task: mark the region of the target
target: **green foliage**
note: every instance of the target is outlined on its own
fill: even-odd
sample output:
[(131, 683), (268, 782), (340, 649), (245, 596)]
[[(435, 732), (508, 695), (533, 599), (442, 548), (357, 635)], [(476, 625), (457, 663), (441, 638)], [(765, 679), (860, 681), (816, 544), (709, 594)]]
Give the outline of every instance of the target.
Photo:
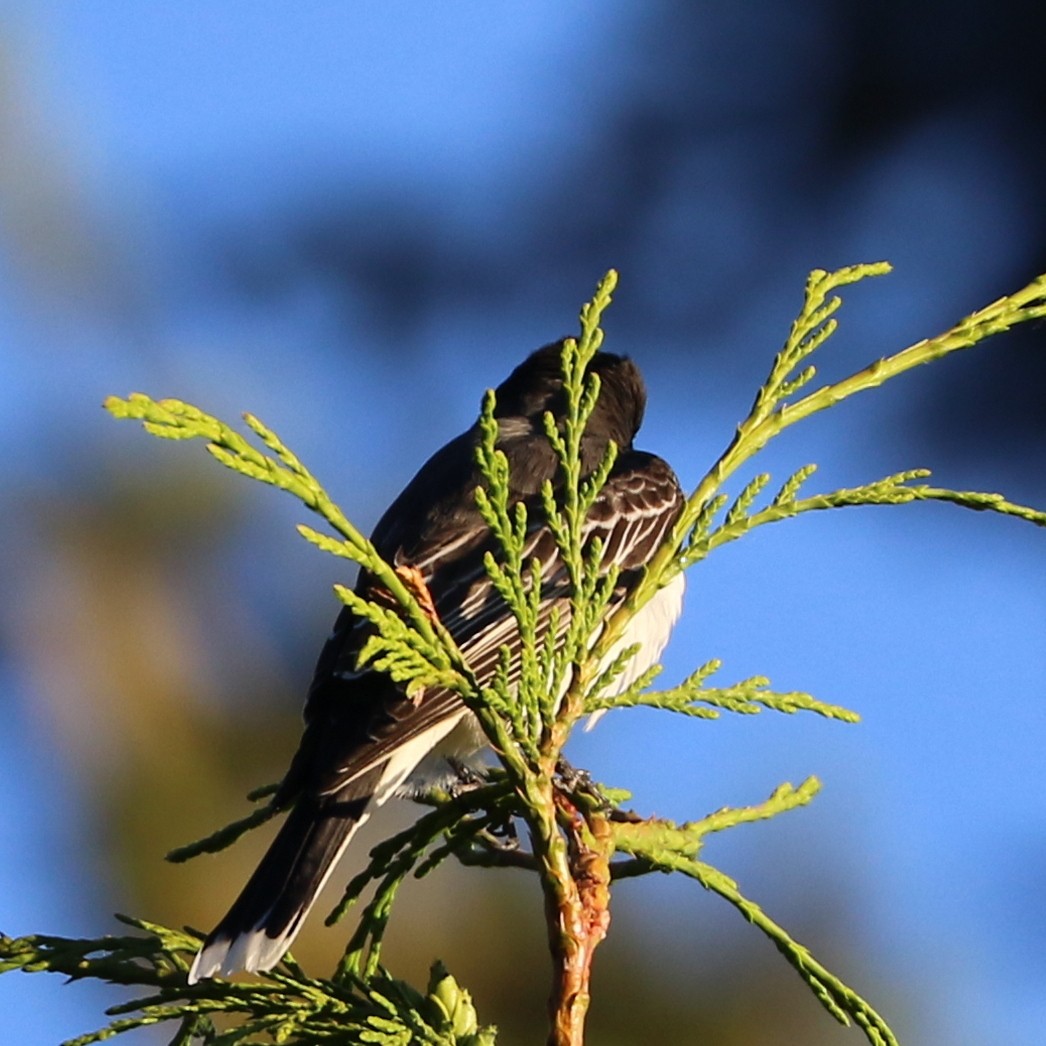
[[(289, 958), (263, 983), (236, 986), (209, 981), (187, 988), (184, 981), (193, 954), (202, 942), (200, 937), (120, 915), (116, 917), (141, 932), (133, 936), (82, 940), (36, 935), (15, 939), (0, 936), (0, 972), (13, 969), (60, 972), (72, 979), (94, 977), (114, 983), (154, 989), (154, 993), (111, 1008), (106, 1013), (117, 1018), (102, 1030), (66, 1041), (62, 1046), (87, 1046), (128, 1031), (164, 1023), (177, 1025), (170, 1046), (201, 1042), (219, 1046), (259, 1043), (365, 1043), (383, 1046), (493, 1046), (496, 1030), (480, 1028), (469, 995), (438, 962), (432, 968), (428, 988), (424, 994), (376, 969), (367, 980), (345, 976), (327, 982), (309, 977)], [(233, 1030), (219, 1031), (213, 1019), (222, 1016), (242, 1017)]]
[(346, 517), (315, 478), (271, 430), (251, 414), (244, 415), (247, 425), (274, 457), (260, 452), (231, 427), (193, 406), (174, 399), (157, 401), (136, 392), (125, 400), (109, 396), (104, 405), (114, 417), (141, 420), (146, 431), (162, 439), (204, 439), (207, 451), (223, 465), (245, 476), (288, 491), (327, 522), (341, 538), (332, 538), (303, 525), (298, 528), (303, 537), (327, 552), (353, 561), (369, 572), (388, 593), (401, 613), (380, 603), (362, 601), (347, 589), (339, 588), (338, 595), (358, 613), (365, 615), (378, 626), (378, 635), (366, 653), (378, 668), (387, 668), (397, 679), (410, 680), (416, 687), (438, 686), (468, 693), (474, 688), (474, 680), (448, 632), (425, 611), (408, 580), (382, 560), (371, 542)]
[[(601, 543), (597, 538), (585, 544), (585, 519), (613, 467), (618, 448), (611, 442), (601, 463), (588, 478), (581, 478), (581, 440), (599, 394), (599, 375), (584, 372), (604, 341), (599, 321), (617, 282), (612, 272), (602, 282), (593, 301), (581, 310), (581, 338), (564, 342), (562, 361), (566, 407), (560, 431), (551, 413), (545, 415), (545, 431), (558, 458), (563, 482), (558, 494), (548, 480), (541, 491), (543, 514), (553, 535), (569, 581), (570, 608), (565, 630), (558, 645), (559, 620), (543, 630), (547, 641), (541, 642), (542, 565), (526, 557), (528, 533), (526, 505), (511, 500), (507, 459), (496, 445), (498, 432), (493, 391), (486, 394), (481, 417), (482, 440), (476, 458), (487, 485), (476, 490), (477, 506), (501, 547), (502, 557), (488, 556), (485, 568), (516, 620), (522, 637), (521, 678), (519, 687), (509, 686), (507, 664), (484, 693), (482, 705), (475, 710), (498, 745), (507, 771), (525, 791), (529, 789), (528, 775), (545, 773), (557, 763), (571, 727), (584, 711), (578, 684), (591, 673), (587, 650), (609, 605), (619, 571), (613, 566), (603, 568)], [(492, 722), (487, 710), (496, 709), (500, 722)], [(565, 700), (560, 697), (569, 680), (573, 682)]]
[(646, 706), (706, 719), (718, 718), (721, 710), (741, 714), (755, 714), (765, 709), (791, 714), (800, 711), (812, 711), (825, 717), (851, 723), (859, 721), (858, 713), (817, 700), (811, 695), (799, 691), (783, 693), (770, 690), (768, 678), (761, 676), (752, 677), (727, 687), (706, 687), (704, 681), (720, 669), (722, 663), (716, 658), (696, 670), (676, 687), (661, 691), (647, 690), (655, 672), (648, 673), (633, 686), (616, 697), (588, 701), (587, 708), (591, 711), (602, 711), (610, 708)]
[[(494, 1029), (481, 1029), (468, 996), (437, 963), (425, 994), (393, 979), (380, 964), (382, 940), (399, 888), (408, 877), (427, 874), (450, 856), (468, 865), (520, 867), (538, 873), (554, 920), (579, 896), (578, 856), (606, 860), (607, 881), (657, 872), (682, 872), (728, 902), (773, 943), (837, 1021), (857, 1024), (876, 1046), (897, 1042), (876, 1011), (743, 894), (730, 877), (699, 858), (707, 835), (788, 812), (811, 801), (820, 786), (812, 777), (797, 788), (783, 784), (762, 804), (722, 809), (684, 825), (621, 811), (627, 792), (588, 788), (558, 774), (563, 746), (582, 714), (644, 706), (707, 720), (731, 713), (807, 711), (851, 723), (858, 715), (800, 692), (775, 692), (761, 676), (718, 688), (707, 684), (721, 664), (712, 659), (673, 688), (649, 691), (656, 667), (618, 696), (606, 693), (634, 650), (605, 661), (631, 616), (676, 574), (759, 526), (826, 509), (932, 500), (1046, 525), (1046, 513), (1012, 503), (997, 494), (930, 487), (925, 469), (912, 469), (852, 488), (805, 495), (816, 466), (799, 467), (767, 501), (768, 473), (753, 474), (732, 502), (723, 488), (767, 443), (790, 426), (842, 400), (1046, 312), (1046, 277), (966, 318), (939, 336), (919, 342), (832, 384), (806, 391), (817, 374), (810, 360), (836, 330), (840, 288), (889, 271), (883, 263), (810, 274), (802, 310), (734, 437), (691, 494), (678, 523), (624, 606), (609, 611), (616, 571), (603, 565), (599, 541), (585, 542), (584, 519), (616, 459), (613, 445), (594, 475), (581, 479), (580, 440), (599, 393), (599, 379), (584, 370), (602, 343), (601, 317), (616, 284), (611, 272), (582, 312), (580, 337), (565, 343), (562, 362), (568, 408), (560, 426), (548, 416), (546, 431), (559, 459), (562, 482), (542, 491), (542, 507), (567, 569), (569, 618), (542, 629), (538, 610), (546, 577), (527, 554), (528, 512), (509, 495), (507, 462), (498, 445), (493, 392), (484, 400), (478, 463), (484, 482), (475, 499), (500, 548), (487, 562), (488, 574), (518, 623), (523, 642), (519, 686), (510, 686), (507, 659), (492, 682), (481, 688), (409, 574), (387, 565), (278, 436), (249, 414), (245, 422), (263, 448), (191, 405), (137, 394), (105, 402), (114, 417), (138, 419), (151, 434), (167, 439), (202, 439), (209, 453), (233, 471), (287, 491), (326, 521), (334, 536), (301, 525), (298, 532), (321, 550), (354, 561), (377, 581), (384, 599), (368, 599), (338, 585), (341, 600), (377, 627), (363, 658), (413, 691), (436, 686), (456, 691), (478, 715), (502, 763), (486, 784), (460, 796), (429, 796), (431, 809), (412, 826), (376, 847), (329, 921), (334, 922), (371, 890), (339, 965), (328, 980), (308, 977), (289, 955), (275, 970), (247, 982), (212, 980), (188, 987), (184, 975), (200, 937), (129, 919), (139, 934), (82, 941), (53, 937), (0, 938), (0, 970), (49, 971), (143, 987), (151, 994), (113, 1008), (109, 1026), (72, 1043), (94, 1043), (140, 1026), (168, 1023), (175, 1043), (313, 1042), (484, 1046), (494, 1041)], [(245, 818), (168, 856), (175, 861), (220, 849), (276, 813), (267, 801)], [(519, 818), (529, 830), (530, 850), (516, 846), (509, 827)], [(219, 1030), (218, 1015), (238, 1016), (234, 1030)], [(251, 794), (255, 802), (272, 796), (272, 786)]]

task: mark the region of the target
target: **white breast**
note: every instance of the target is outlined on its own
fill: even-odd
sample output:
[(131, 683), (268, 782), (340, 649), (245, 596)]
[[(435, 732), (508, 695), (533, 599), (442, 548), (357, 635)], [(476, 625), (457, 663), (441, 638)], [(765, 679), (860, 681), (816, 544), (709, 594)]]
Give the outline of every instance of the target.
[[(612, 696), (623, 692), (654, 664), (659, 660), (682, 609), (685, 581), (684, 575), (681, 571), (664, 587), (657, 592), (629, 621), (622, 636), (601, 663), (600, 670), (606, 668), (622, 650), (637, 644), (640, 648), (605, 693)], [(586, 730), (591, 729), (604, 712), (598, 711), (590, 716), (585, 725)]]
[[(447, 755), (464, 764), (478, 767), (483, 764), (476, 754), (488, 742), (474, 715), (462, 709), (462, 714), (448, 719), (411, 743), (411, 751), (398, 761), (394, 773), (383, 775), (381, 803), (393, 791), (403, 795), (413, 795), (435, 785), (444, 785), (456, 776), (447, 761)], [(622, 650), (638, 644), (639, 649), (605, 693), (613, 695), (623, 692), (652, 665), (659, 660), (682, 609), (685, 580), (681, 572), (667, 585), (656, 593), (631, 619), (621, 637), (601, 662), (600, 671), (606, 668)], [(605, 712), (599, 711), (589, 716), (584, 729), (591, 729)]]

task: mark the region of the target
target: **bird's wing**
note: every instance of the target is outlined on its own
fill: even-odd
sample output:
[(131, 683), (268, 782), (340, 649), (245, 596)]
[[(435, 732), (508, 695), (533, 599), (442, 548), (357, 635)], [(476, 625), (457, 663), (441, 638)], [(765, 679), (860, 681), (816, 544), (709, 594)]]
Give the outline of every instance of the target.
[[(308, 761), (309, 789), (329, 793), (380, 764), (399, 748), (449, 720), (459, 719), (465, 711), (456, 693), (435, 689), (411, 700), (382, 673), (356, 667), (359, 652), (371, 629), (343, 610), (339, 625), (321, 656), (312, 690), (304, 748), (308, 745), (310, 732), (315, 735)], [(487, 576), (483, 556), (497, 547), (485, 525), (456, 533), (451, 541), (434, 540), (414, 549), (410, 565), (421, 572), (440, 617), (481, 685), (491, 683), (507, 647), (510, 685), (518, 682), (520, 635), (517, 621)], [(675, 523), (684, 500), (673, 471), (659, 458), (639, 451), (622, 454), (585, 520), (584, 541), (599, 537), (604, 545), (604, 565), (616, 564), (621, 571), (610, 609), (623, 602), (638, 580), (639, 573)], [(537, 630), (538, 644), (545, 642), (553, 620), (561, 636), (569, 626), (571, 593), (567, 571), (538, 504), (533, 504), (523, 562), (537, 559), (542, 565), (542, 588)]]
[[(597, 537), (603, 542), (603, 568), (615, 565), (622, 571), (611, 604), (611, 610), (625, 599), (637, 582), (639, 569), (646, 565), (677, 519), (684, 500), (674, 473), (663, 460), (642, 452), (630, 452), (617, 464), (585, 519), (582, 541), (587, 545)], [(492, 681), (504, 647), (509, 648), (510, 683), (518, 682), (520, 637), (517, 622), (487, 576), (481, 556), (467, 569), (458, 573), (450, 590), (434, 597), (442, 621), (453, 636), (481, 686)], [(553, 619), (562, 635), (570, 625), (571, 582), (552, 533), (540, 515), (532, 520), (523, 558), (524, 564), (535, 559), (541, 563), (541, 599), (537, 629), (537, 643), (544, 643)]]

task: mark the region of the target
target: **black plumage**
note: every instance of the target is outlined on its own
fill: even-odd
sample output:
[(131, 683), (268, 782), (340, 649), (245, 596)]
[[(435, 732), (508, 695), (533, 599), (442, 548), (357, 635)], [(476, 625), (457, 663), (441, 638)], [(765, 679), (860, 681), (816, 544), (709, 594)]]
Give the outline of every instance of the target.
[[(434, 689), (411, 699), (383, 673), (357, 667), (358, 654), (372, 627), (345, 608), (321, 653), (305, 705), (305, 733), (274, 801), (291, 808), (283, 827), (232, 908), (209, 936), (191, 970), (190, 981), (239, 969), (269, 969), (284, 954), (345, 846), (366, 817), (368, 806), (423, 786), (450, 768), (445, 756), (466, 757), (485, 743), (475, 719), (454, 693)], [(482, 480), (474, 458), (480, 431), (478, 422), (434, 454), (384, 513), (371, 539), (387, 563), (417, 570), (432, 596), (436, 610), (481, 683), (492, 678), (502, 646), (515, 647), (520, 642), (515, 620), (487, 578), (482, 558), (498, 548), (476, 505), (473, 493)], [(588, 367), (600, 376), (601, 392), (582, 439), (582, 474), (589, 475), (603, 459), (610, 439), (620, 447), (617, 460), (585, 523), (586, 541), (598, 534), (605, 544), (604, 563), (621, 567), (613, 603), (623, 601), (678, 516), (684, 500), (673, 472), (661, 459), (632, 448), (647, 402), (640, 371), (629, 358), (598, 352)], [(547, 479), (562, 487), (560, 464), (543, 428), (546, 411), (561, 419), (566, 407), (561, 370), (561, 342), (533, 352), (496, 390), (497, 445), (507, 457), (511, 498), (528, 504), (527, 557), (542, 562), (542, 630), (555, 618), (563, 630), (570, 614), (570, 585), (553, 538), (544, 521), (540, 492)], [(660, 655), (681, 603), (682, 579), (648, 603), (618, 647), (639, 641), (645, 646), (616, 685), (624, 687)], [(372, 579), (362, 572), (356, 591), (372, 595)]]

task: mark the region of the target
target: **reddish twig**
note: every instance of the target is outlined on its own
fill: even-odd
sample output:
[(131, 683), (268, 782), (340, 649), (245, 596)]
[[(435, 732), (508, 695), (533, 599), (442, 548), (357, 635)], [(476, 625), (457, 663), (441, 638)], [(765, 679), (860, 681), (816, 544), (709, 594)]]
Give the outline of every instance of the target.
[(612, 837), (605, 817), (599, 812), (584, 813), (563, 793), (555, 791), (555, 802), (560, 827), (566, 837), (568, 877), (556, 877), (555, 889), (546, 889), (546, 909), (554, 971), (549, 1005), (551, 1024), (548, 1046), (583, 1046), (584, 1024), (590, 1001), (591, 971), (595, 950), (607, 935), (610, 921), (610, 858), (612, 851)]

